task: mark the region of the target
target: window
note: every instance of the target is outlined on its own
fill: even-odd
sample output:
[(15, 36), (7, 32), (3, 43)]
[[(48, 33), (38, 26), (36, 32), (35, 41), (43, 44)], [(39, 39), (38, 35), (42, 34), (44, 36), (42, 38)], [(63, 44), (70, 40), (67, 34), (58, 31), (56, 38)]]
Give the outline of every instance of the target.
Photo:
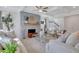
[(1, 18), (1, 10), (0, 13), (0, 30), (3, 29)]

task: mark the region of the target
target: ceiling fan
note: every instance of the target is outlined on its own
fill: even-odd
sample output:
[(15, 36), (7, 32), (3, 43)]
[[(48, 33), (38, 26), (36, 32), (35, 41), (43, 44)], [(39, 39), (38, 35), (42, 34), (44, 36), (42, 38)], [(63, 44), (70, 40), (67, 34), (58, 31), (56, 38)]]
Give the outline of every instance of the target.
[(46, 6), (35, 6), (36, 9), (40, 12), (48, 12), (48, 7)]

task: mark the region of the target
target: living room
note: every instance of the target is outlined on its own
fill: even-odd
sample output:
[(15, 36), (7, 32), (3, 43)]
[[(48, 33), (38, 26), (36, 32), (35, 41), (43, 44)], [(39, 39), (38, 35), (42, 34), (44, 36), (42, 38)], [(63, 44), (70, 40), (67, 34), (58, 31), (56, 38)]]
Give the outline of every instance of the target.
[[(70, 53), (68, 52), (72, 53), (75, 52), (73, 53), (79, 52), (79, 43), (78, 45), (79, 40), (76, 39), (79, 39), (75, 36), (76, 34), (79, 38), (78, 33), (79, 35), (78, 29), (79, 31), (78, 25), (79, 27), (79, 7), (77, 6), (0, 6), (0, 37), (1, 35), (0, 40), (1, 44), (3, 45), (0, 46), (4, 46), (3, 42), (5, 43), (8, 42), (8, 41), (13, 39), (20, 47), (18, 47), (18, 50), (20, 50), (18, 53), (46, 53), (46, 52), (49, 53)], [(3, 38), (5, 36), (9, 37), (11, 38)], [(73, 39), (72, 41), (71, 39), (72, 37)], [(64, 39), (64, 43), (62, 42)], [(2, 39), (2, 38), (4, 39), (3, 41)], [(67, 43), (66, 41), (67, 39)], [(1, 52), (3, 52), (2, 50)], [(70, 34), (70, 37), (69, 36)], [(69, 40), (70, 39), (70, 42)], [(23, 48), (25, 49), (22, 49)]]

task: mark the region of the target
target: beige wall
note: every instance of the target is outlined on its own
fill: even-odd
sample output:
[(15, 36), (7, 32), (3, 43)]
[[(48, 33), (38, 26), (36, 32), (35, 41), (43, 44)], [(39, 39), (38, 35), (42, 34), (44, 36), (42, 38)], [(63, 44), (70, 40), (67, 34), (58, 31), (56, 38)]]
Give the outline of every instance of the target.
[(71, 32), (79, 31), (79, 15), (74, 15), (72, 16), (68, 16), (64, 18), (64, 25), (65, 29), (66, 29)]

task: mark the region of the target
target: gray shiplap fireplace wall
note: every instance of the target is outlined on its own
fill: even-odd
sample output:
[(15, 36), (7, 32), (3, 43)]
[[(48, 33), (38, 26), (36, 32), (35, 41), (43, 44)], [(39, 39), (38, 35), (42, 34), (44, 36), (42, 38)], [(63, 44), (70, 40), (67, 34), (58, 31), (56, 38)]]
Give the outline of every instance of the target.
[[(21, 17), (21, 34), (22, 38), (24, 35), (25, 37), (26, 31), (24, 28), (24, 22), (27, 16), (28, 17), (33, 15), (36, 16), (36, 17), (39, 23), (40, 21), (40, 16), (35, 14), (30, 13), (21, 11), (20, 13)], [(40, 30), (40, 27), (39, 28)]]

